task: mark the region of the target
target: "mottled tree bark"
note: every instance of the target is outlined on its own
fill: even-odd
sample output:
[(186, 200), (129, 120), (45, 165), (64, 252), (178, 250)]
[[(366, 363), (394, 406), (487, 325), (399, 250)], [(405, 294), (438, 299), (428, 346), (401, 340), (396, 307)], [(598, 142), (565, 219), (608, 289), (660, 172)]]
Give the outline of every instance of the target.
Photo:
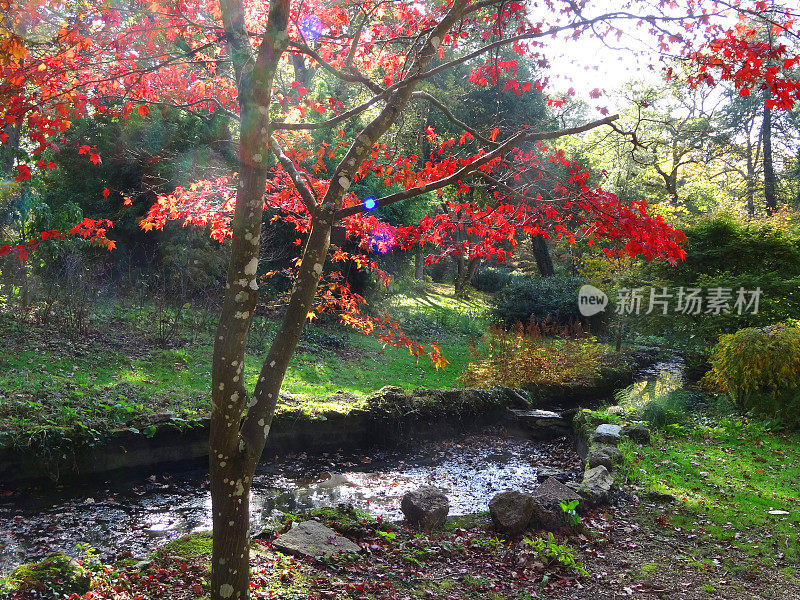
[[(223, 304), (215, 339), (212, 372), (210, 458), (213, 534), (211, 600), (244, 600), (249, 594), (249, 495), (253, 475), (265, 445), (283, 379), (311, 309), (330, 244), (331, 229), (358, 168), (375, 143), (397, 119), (410, 100), (416, 80), (400, 86), (389, 95), (381, 112), (359, 133), (334, 172), (324, 198), (318, 205), (270, 132), (269, 110), (271, 89), (278, 62), (288, 45), (289, 0), (272, 0), (262, 43), (254, 54), (245, 27), (242, 0), (223, 0), (221, 5), (224, 28), (239, 90), (240, 117), (239, 182), (232, 231), (231, 255)], [(286, 312), (259, 374), (252, 396), (248, 395), (243, 379), (243, 365), (248, 330), (257, 301), (257, 280), (263, 200), (271, 150), (292, 178), (313, 218)], [(467, 3), (459, 0), (432, 30), (408, 72), (410, 76), (418, 74), (428, 65), (444, 35), (461, 16)]]
[(213, 600), (232, 598), (241, 600), (249, 596), (249, 493), (254, 463), (258, 461), (239, 433), (240, 421), (247, 403), (247, 393), (243, 379), (243, 364), (248, 330), (258, 297), (257, 274), (264, 191), (268, 172), (270, 90), (279, 59), (288, 44), (287, 28), (289, 7), (288, 0), (275, 0), (271, 4), (264, 38), (256, 54), (252, 52), (244, 22), (244, 12), (241, 0), (227, 0), (222, 3), (224, 25), (239, 90), (240, 115), (239, 180), (234, 218), (230, 261), (222, 309), (215, 339), (212, 372), (210, 454), (213, 536), (211, 594)]

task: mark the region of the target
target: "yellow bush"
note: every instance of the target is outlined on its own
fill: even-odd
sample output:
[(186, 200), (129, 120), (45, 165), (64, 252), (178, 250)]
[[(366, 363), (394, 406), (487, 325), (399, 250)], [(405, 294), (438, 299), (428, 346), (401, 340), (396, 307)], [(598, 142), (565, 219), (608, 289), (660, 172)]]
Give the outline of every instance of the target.
[(712, 368), (702, 381), (706, 386), (725, 393), (739, 407), (748, 410), (753, 410), (781, 418), (789, 422), (797, 422), (800, 418), (800, 327), (786, 324), (776, 324), (767, 327), (741, 329), (735, 333), (721, 336), (712, 353), (710, 361)]
[(490, 387), (494, 385), (521, 387), (531, 384), (589, 383), (595, 376), (604, 356), (613, 354), (613, 348), (590, 339), (547, 338), (533, 335), (530, 326), (526, 332), (520, 327), (511, 331), (505, 331), (499, 328), (492, 329), (484, 336), (482, 348), (472, 350), (473, 358), (460, 378), (460, 382), (467, 387)]

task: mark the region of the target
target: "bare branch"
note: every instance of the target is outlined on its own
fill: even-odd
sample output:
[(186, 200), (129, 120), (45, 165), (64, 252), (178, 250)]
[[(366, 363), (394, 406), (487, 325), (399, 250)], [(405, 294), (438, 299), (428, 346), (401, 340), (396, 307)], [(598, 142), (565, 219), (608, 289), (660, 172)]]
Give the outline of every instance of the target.
[(434, 105), (446, 117), (453, 123), (469, 133), (484, 144), (491, 147), (496, 147), (500, 143), (494, 142), (478, 133), (476, 130), (457, 118), (443, 103), (427, 92), (421, 91), (415, 91), (412, 95), (412, 99), (417, 98), (423, 99)]
[(272, 130), (313, 130), (330, 128), (343, 121), (362, 113), (371, 106), (389, 95), (387, 90), (373, 96), (365, 102), (342, 113), (328, 120), (316, 123), (300, 123), (272, 122)]
[(285, 154), (278, 141), (274, 136), (270, 136), (270, 145), (280, 163), (289, 175), (300, 194), (304, 204), (309, 211), (313, 214), (317, 204), (316, 198), (311, 188), (302, 180), (301, 175), (290, 158)]
[[(387, 196), (381, 198), (376, 201), (376, 207), (384, 206), (442, 188), (470, 175), (480, 167), (503, 155), (519, 144), (528, 141), (537, 141), (557, 138), (580, 133), (608, 124), (618, 119), (620, 115), (613, 115), (576, 127), (550, 132), (530, 133), (526, 131), (519, 132), (498, 145), (495, 149), (478, 158), (449, 176)], [(357, 205), (339, 210), (335, 216), (337, 220), (366, 211), (364, 205)]]

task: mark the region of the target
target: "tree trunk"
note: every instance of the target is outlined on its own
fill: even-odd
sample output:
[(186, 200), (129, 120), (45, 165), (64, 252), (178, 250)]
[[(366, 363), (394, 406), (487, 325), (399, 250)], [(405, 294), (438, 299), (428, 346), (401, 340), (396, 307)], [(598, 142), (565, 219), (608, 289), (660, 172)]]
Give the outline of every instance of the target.
[(246, 443), (240, 432), (240, 421), (248, 402), (243, 377), (243, 366), (247, 334), (258, 297), (257, 275), (264, 193), (268, 170), (270, 93), (278, 61), (289, 40), (286, 32), (289, 11), (288, 0), (277, 0), (271, 3), (264, 38), (254, 56), (244, 24), (244, 10), (241, 1), (229, 0), (222, 3), (222, 12), (236, 78), (239, 83), (240, 122), (239, 169), (240, 175), (233, 224), (233, 235), (226, 287), (218, 327), (215, 335), (212, 378), (210, 440), (210, 466), (213, 533), (211, 576), (211, 600), (246, 599), (249, 593), (249, 491), (258, 455)]
[[(0, 174), (10, 175), (14, 166), (21, 140), (23, 120), (22, 114), (18, 121), (5, 129), (9, 139), (0, 144)], [(16, 30), (21, 37), (25, 38), (28, 31), (29, 22), (29, 18), (23, 11), (22, 19), (16, 26)], [(19, 70), (24, 73), (25, 65), (25, 60), (21, 59), (19, 63)]]
[(795, 176), (794, 178), (797, 183), (797, 189), (795, 199), (795, 208), (800, 208), (800, 148), (798, 148), (796, 163)]
[(482, 261), (481, 257), (478, 256), (471, 258), (468, 264), (466, 276), (466, 284), (471, 284), (478, 269)]
[(310, 74), (303, 55), (298, 53), (291, 54), (291, 59), (296, 81), (303, 87), (308, 89), (310, 86)]
[(423, 247), (418, 246), (415, 251), (415, 258), (414, 279), (418, 281), (423, 281), (424, 279), (425, 258), (423, 252)]
[(752, 219), (755, 215), (755, 205), (754, 201), (755, 191), (755, 179), (756, 175), (755, 170), (755, 163), (752, 150), (752, 145), (748, 137), (747, 144), (747, 163), (746, 187), (746, 205), (748, 216)]
[(0, 144), (0, 173), (11, 175), (14, 165), (20, 142), (21, 134), (21, 121), (8, 128), (8, 138), (5, 143)]
[(480, 257), (473, 257), (468, 260), (462, 255), (456, 256), (457, 272), (454, 287), (454, 291), (456, 295), (461, 295), (465, 293), (467, 287), (472, 281), (476, 272), (480, 265), (481, 261)]
[(534, 257), (541, 276), (544, 277), (550, 277), (555, 276), (554, 267), (548, 246), (544, 237), (538, 234), (531, 236)]
[[(272, 149), (291, 177), (312, 216), (310, 232), (299, 263), (287, 310), (260, 372), (252, 397), (248, 399), (243, 379), (243, 365), (247, 334), (257, 299), (257, 276), (263, 201), (270, 148), (269, 98), (278, 61), (288, 45), (289, 0), (271, 1), (264, 37), (254, 57), (241, 0), (222, 0), (221, 5), (224, 26), (239, 87), (240, 123), (240, 179), (234, 216), (230, 264), (220, 320), (215, 336), (212, 376), (210, 452), (213, 534), (211, 600), (245, 600), (249, 595), (249, 493), (254, 472), (269, 433), (281, 384), (311, 309), (330, 244), (331, 229), (344, 196), (354, 179), (364, 153), (391, 127), (408, 104), (415, 84), (401, 85), (386, 99), (385, 108), (359, 133), (332, 174), (326, 193), (319, 205), (276, 142)], [(463, 13), (466, 2), (455, 2), (448, 14), (435, 25), (409, 72), (420, 73), (429, 63), (440, 41)]]
[[(765, 105), (762, 124), (763, 154), (764, 184), (765, 207), (769, 215), (777, 210), (777, 201), (775, 189), (775, 177), (773, 161), (773, 155), (771, 139), (772, 125), (772, 109)], [(769, 98), (769, 92), (767, 92), (767, 98)]]
[(465, 285), (467, 269), (467, 262), (463, 254), (459, 254), (454, 257), (457, 270), (454, 285), (454, 292), (457, 296), (462, 293)]

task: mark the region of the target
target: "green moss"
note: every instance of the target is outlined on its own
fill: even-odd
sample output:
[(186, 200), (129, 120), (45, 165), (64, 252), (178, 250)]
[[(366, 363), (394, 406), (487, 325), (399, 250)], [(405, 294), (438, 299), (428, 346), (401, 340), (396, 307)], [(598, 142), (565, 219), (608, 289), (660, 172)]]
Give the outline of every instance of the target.
[(9, 578), (10, 587), (12, 591), (35, 591), (47, 596), (57, 597), (73, 593), (83, 594), (89, 590), (91, 581), (91, 574), (74, 559), (62, 553), (54, 553), (38, 563), (20, 565), (13, 570)]
[(113, 567), (119, 570), (127, 570), (132, 569), (137, 567), (141, 561), (141, 559), (133, 558), (124, 558), (113, 562)]
[(159, 551), (163, 555), (176, 556), (186, 558), (205, 556), (210, 556), (212, 551), (212, 534), (209, 530), (188, 535), (173, 541), (169, 543)]
[(474, 528), (488, 525), (490, 521), (489, 512), (485, 511), (479, 513), (467, 515), (448, 517), (447, 521), (444, 526), (444, 530), (447, 532), (451, 532), (457, 529), (472, 529)]
[[(306, 516), (316, 518), (342, 535), (349, 537), (362, 537), (367, 534), (379, 531), (391, 532), (399, 530), (396, 526), (390, 523), (377, 520), (365, 512), (355, 509), (350, 505), (337, 508), (328, 508), (312, 510)], [(297, 519), (302, 521), (302, 516)]]

